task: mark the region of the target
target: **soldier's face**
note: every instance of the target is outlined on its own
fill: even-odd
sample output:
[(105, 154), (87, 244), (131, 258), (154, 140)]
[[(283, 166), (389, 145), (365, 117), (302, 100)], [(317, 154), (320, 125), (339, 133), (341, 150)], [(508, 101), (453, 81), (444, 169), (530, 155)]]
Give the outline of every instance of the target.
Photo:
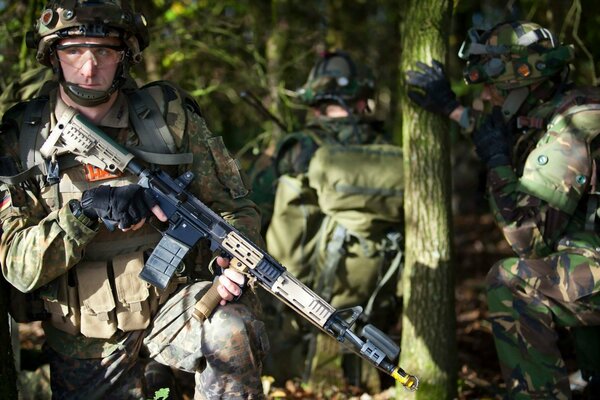
[(59, 41), (56, 47), (57, 56), (62, 70), (65, 81), (76, 84), (83, 88), (102, 91), (106, 90), (111, 86), (120, 62), (122, 61), (123, 53), (120, 49), (121, 43), (118, 38), (105, 38), (77, 37), (75, 38), (67, 38)]
[(481, 99), (485, 102), (489, 102), (493, 106), (502, 106), (504, 102), (505, 98), (501, 95), (494, 85), (488, 84), (484, 84), (484, 87), (481, 93)]

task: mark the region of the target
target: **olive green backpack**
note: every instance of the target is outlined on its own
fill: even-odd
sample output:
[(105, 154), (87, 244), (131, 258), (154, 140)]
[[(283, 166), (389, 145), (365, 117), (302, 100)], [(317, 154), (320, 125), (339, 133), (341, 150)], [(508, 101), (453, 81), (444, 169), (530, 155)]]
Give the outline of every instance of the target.
[(362, 304), (365, 308), (364, 318), (368, 318), (377, 302), (377, 296), (386, 286), (386, 292), (394, 294), (397, 279), (400, 273), (403, 223), (403, 187), (402, 156), (400, 147), (386, 144), (344, 145), (327, 144), (319, 147), (310, 160), (307, 172), (296, 175), (284, 175), (279, 178), (271, 223), (266, 236), (268, 251), (296, 276), (338, 309)]

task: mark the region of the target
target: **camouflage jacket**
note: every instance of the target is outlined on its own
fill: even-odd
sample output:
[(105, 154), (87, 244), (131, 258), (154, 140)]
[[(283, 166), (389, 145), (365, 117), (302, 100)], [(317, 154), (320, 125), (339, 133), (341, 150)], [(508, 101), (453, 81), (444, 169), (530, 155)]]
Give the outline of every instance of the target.
[(518, 125), (523, 126), (522, 130), (514, 129), (513, 134), (514, 141), (512, 166), (498, 166), (488, 171), (488, 191), (490, 204), (496, 220), (506, 239), (519, 257), (540, 258), (560, 249), (570, 249), (600, 259), (600, 241), (596, 233), (597, 229), (586, 227), (585, 222), (591, 188), (596, 184), (594, 151), (597, 147), (595, 137), (600, 131), (600, 90), (596, 88), (583, 88), (568, 91), (557, 95), (549, 101), (542, 103), (535, 107), (525, 116), (518, 117)]
[[(149, 222), (137, 232), (110, 232), (102, 225), (96, 229), (91, 229), (72, 214), (66, 202), (50, 208), (44, 194), (50, 189), (42, 177), (16, 185), (0, 184), (0, 216), (2, 223), (2, 235), (0, 243), (0, 260), (3, 274), (7, 281), (22, 292), (30, 292), (43, 287), (72, 269), (84, 260), (95, 260), (109, 257), (94, 248), (99, 241), (109, 250), (111, 243), (136, 242), (138, 247), (145, 240), (144, 248), (153, 247), (159, 240)], [(247, 198), (248, 190), (236, 163), (229, 154), (220, 136), (213, 136), (208, 129), (204, 120), (184, 93), (167, 83), (161, 83), (149, 88), (145, 93), (154, 96), (173, 137), (178, 153), (193, 153), (193, 164), (166, 169), (174, 175), (190, 169), (196, 176), (190, 187), (190, 191), (258, 245), (263, 246), (259, 231), (259, 214), (255, 205)], [(1, 127), (2, 139), (0, 146), (0, 166), (3, 170), (1, 175), (12, 175), (26, 168), (19, 158), (19, 133), (27, 103), (19, 103), (4, 115)], [(120, 93), (117, 100), (109, 112), (97, 125), (125, 146), (135, 147), (140, 143), (138, 135), (133, 129), (129, 118), (130, 110), (124, 94)], [(79, 348), (89, 356), (98, 356), (97, 351), (105, 353), (106, 347), (101, 340), (82, 337), (65, 338), (63, 333), (62, 338), (67, 341), (78, 340), (79, 344), (65, 343)], [(50, 130), (66, 106), (54, 90), (48, 99), (49, 119), (41, 122)], [(197, 253), (188, 255), (194, 265), (206, 265), (206, 260), (200, 260)], [(106, 342), (117, 342), (121, 339), (116, 337)]]

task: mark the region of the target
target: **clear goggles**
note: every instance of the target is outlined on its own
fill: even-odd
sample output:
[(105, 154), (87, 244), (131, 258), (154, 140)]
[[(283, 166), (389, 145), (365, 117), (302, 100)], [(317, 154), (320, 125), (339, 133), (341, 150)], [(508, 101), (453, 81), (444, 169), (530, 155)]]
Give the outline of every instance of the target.
[(99, 69), (111, 67), (123, 61), (125, 52), (122, 46), (116, 46), (96, 44), (77, 44), (56, 45), (56, 53), (60, 61), (78, 69), (82, 68), (91, 59), (94, 66)]

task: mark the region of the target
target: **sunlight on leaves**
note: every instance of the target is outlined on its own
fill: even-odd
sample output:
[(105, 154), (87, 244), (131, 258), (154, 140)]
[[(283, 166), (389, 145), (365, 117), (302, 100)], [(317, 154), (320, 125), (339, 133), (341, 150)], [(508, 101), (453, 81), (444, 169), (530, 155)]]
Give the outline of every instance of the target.
[(166, 400), (169, 398), (170, 390), (169, 388), (162, 388), (155, 392), (155, 394), (153, 400)]

